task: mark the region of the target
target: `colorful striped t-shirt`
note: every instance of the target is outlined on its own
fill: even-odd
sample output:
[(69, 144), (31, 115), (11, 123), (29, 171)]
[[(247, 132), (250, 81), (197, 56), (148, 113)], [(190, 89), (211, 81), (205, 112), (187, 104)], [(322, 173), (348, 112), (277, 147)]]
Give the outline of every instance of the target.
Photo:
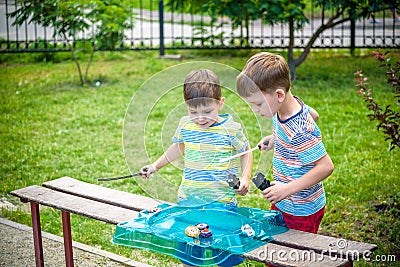
[(192, 122), (188, 116), (182, 118), (172, 140), (175, 143), (184, 143), (184, 169), (182, 181), (178, 191), (178, 199), (199, 198), (209, 201), (231, 202), (235, 200), (235, 191), (231, 188), (227, 182), (228, 174), (233, 174), (238, 175), (238, 170), (239, 158), (223, 163), (219, 163), (219, 160), (236, 154), (245, 151), (248, 145), (248, 141), (244, 135), (240, 124), (233, 121), (232, 117), (228, 114), (221, 114), (222, 121), (204, 129)]
[[(273, 169), (274, 179), (279, 182), (288, 183), (300, 178), (314, 167), (314, 162), (320, 159), (327, 154), (323, 144), (320, 130), (310, 115), (310, 108), (301, 101), (300, 99), (296, 98), (303, 108), (295, 115), (284, 121), (280, 120), (277, 114), (273, 117), (273, 124), (274, 146)], [(307, 216), (315, 213), (325, 206), (326, 201), (325, 194), (322, 182), (287, 197), (276, 204), (279, 209), (294, 216)]]

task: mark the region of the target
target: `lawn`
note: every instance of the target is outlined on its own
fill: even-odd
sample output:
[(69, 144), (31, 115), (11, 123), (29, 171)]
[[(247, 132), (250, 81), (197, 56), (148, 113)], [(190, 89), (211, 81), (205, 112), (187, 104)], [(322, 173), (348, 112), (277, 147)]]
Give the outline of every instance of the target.
[[(65, 176), (69, 176), (83, 181), (138, 194), (147, 194), (136, 182), (130, 179), (111, 182), (98, 182), (97, 178), (129, 174), (129, 168), (138, 168), (149, 158), (153, 160), (162, 153), (163, 147), (168, 144), (177, 122), (174, 118), (186, 115), (182, 105), (182, 96), (178, 87), (159, 97), (156, 88), (147, 88), (149, 98), (141, 98), (133, 114), (147, 119), (144, 133), (142, 123), (125, 114), (135, 93), (143, 89), (143, 83), (157, 73), (177, 64), (203, 60), (225, 64), (239, 70), (243, 67), (248, 57), (257, 51), (248, 51), (179, 51), (184, 57), (182, 62), (157, 58), (157, 53), (152, 51), (130, 52), (103, 52), (97, 54), (90, 72), (92, 85), (81, 88), (74, 63), (61, 54), (52, 57), (57, 58), (56, 63), (41, 61), (41, 54), (29, 55), (0, 55), (0, 78), (1, 107), (0, 128), (0, 163), (1, 196), (19, 207), (16, 211), (1, 209), (1, 216), (31, 226), (29, 208), (10, 195), (12, 190)], [(370, 55), (371, 50), (359, 50), (353, 58), (347, 51), (312, 51), (306, 62), (297, 69), (297, 79), (292, 88), (294, 93), (319, 112), (320, 116), (318, 123), (323, 135), (325, 145), (335, 165), (335, 171), (324, 183), (327, 194), (327, 209), (319, 233), (377, 244), (379, 248), (374, 255), (395, 255), (400, 260), (399, 186), (400, 149), (389, 150), (389, 144), (382, 133), (377, 131), (375, 122), (368, 121), (366, 105), (356, 91), (353, 73), (360, 68), (368, 76), (378, 102), (384, 106), (390, 104), (398, 110), (393, 97), (393, 89), (386, 84), (384, 72)], [(72, 215), (71, 220), (74, 240), (157, 266), (167, 266), (180, 265), (176, 259), (158, 254), (116, 246), (109, 241), (115, 230), (114, 226)], [(234, 92), (224, 89), (227, 104), (223, 112), (234, 113), (240, 119), (253, 146), (257, 143), (261, 135), (271, 133), (270, 122), (254, 115), (249, 108)], [(133, 159), (124, 155), (123, 137), (127, 135), (125, 127), (129, 125), (135, 129), (135, 122), (139, 131), (131, 133), (145, 138), (145, 151), (136, 150), (137, 165), (131, 163)], [(60, 211), (41, 207), (42, 230), (62, 236)], [(268, 204), (254, 188), (247, 196), (238, 198), (240, 206), (270, 208)], [(255, 152), (254, 171), (268, 172), (272, 154)], [(177, 182), (182, 174), (178, 165), (166, 167), (159, 173), (166, 179)], [(143, 111), (142, 106), (153, 106), (154, 98), (158, 99), (153, 109)], [(240, 266), (265, 266), (248, 261)], [(400, 54), (392, 50), (392, 56), (399, 61)], [(381, 266), (398, 266), (394, 263), (381, 263)], [(371, 265), (362, 261), (354, 266)], [(144, 144), (132, 144), (140, 147)]]

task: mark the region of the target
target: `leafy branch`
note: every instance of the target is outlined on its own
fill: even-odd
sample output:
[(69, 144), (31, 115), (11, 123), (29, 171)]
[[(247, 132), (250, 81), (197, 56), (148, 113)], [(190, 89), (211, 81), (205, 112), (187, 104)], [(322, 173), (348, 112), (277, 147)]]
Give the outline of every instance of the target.
[[(377, 126), (377, 131), (382, 130), (385, 135), (386, 135), (385, 140), (390, 142), (390, 150), (393, 150), (396, 146), (400, 148), (400, 137), (399, 133), (400, 117), (399, 113), (391, 108), (391, 105), (387, 105), (384, 109), (375, 101), (372, 90), (368, 89), (369, 85), (368, 81), (368, 77), (363, 74), (361, 70), (355, 72), (356, 86), (360, 88), (358, 92), (364, 99), (367, 104), (367, 108), (374, 113), (367, 115), (371, 121), (375, 120), (379, 122)], [(378, 50), (372, 53), (373, 57), (377, 59), (381, 64), (378, 66), (387, 68), (385, 75), (387, 78), (387, 84), (394, 88), (394, 98), (397, 106), (400, 106), (400, 81), (399, 77), (400, 69), (400, 62), (398, 61), (392, 65), (391, 60), (389, 56), (389, 52), (383, 53)]]
[[(58, 35), (67, 41), (72, 40), (70, 47), (71, 55), (77, 67), (81, 85), (89, 83), (88, 78), (88, 74), (93, 58), (94, 52), (98, 50), (110, 50), (114, 49), (119, 45), (123, 45), (124, 34), (124, 30), (133, 27), (132, 12), (132, 1), (128, 0), (65, 0), (61, 1), (57, 0), (16, 0), (16, 9), (6, 15), (14, 19), (13, 25), (20, 25), (34, 23), (46, 27), (52, 27), (54, 30), (54, 37)], [(79, 52), (88, 50), (90, 53), (86, 68), (83, 73), (79, 59)], [(81, 46), (76, 46), (79, 34), (87, 31), (92, 28), (92, 33), (81, 40)]]

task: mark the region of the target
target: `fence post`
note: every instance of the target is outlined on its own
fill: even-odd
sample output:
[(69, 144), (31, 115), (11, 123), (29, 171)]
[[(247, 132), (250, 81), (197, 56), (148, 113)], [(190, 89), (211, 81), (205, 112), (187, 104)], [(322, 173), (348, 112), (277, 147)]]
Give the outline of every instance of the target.
[(160, 43), (159, 54), (160, 56), (164, 56), (165, 55), (164, 48), (164, 21), (163, 4), (163, 0), (160, 0), (159, 3), (159, 25), (160, 39)]
[[(10, 35), (9, 26), (9, 22), (8, 18), (9, 18), (6, 14), (5, 18), (6, 16), (6, 27), (7, 43), (7, 49), (11, 49), (10, 42)], [(5, 11), (7, 15), (8, 13), (8, 1), (6, 0), (5, 3)]]
[(352, 8), (351, 11), (350, 28), (350, 51), (351, 55), (354, 55), (355, 45), (355, 30), (356, 28), (354, 16), (354, 8)]

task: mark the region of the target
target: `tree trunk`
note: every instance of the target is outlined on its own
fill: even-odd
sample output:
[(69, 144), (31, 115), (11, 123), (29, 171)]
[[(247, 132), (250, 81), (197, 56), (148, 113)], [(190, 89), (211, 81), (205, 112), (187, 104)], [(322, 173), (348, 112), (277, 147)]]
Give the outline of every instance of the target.
[(249, 18), (247, 15), (245, 18), (246, 37), (246, 41), (245, 45), (248, 46), (250, 45), (250, 31)]
[(337, 20), (343, 14), (343, 10), (337, 10), (337, 13), (330, 17), (326, 24), (324, 22), (324, 14), (323, 12), (322, 24), (313, 34), (304, 48), (303, 51), (299, 57), (295, 59), (293, 54), (294, 46), (294, 19), (291, 17), (289, 20), (289, 31), (290, 31), (289, 35), (290, 37), (288, 51), (288, 63), (290, 70), (291, 80), (296, 82), (296, 67), (300, 65), (303, 61), (304, 62), (308, 55), (311, 50), (312, 46), (322, 32), (337, 25), (345, 22), (350, 20), (350, 17), (345, 17), (341, 19)]
[[(79, 75), (80, 81), (82, 86), (84, 85), (84, 81), (80, 65), (78, 59), (76, 57), (74, 48), (74, 44), (72, 44), (71, 49), (71, 54), (74, 61), (77, 67)], [(64, 39), (68, 40), (66, 35), (64, 33)], [(73, 41), (75, 39), (74, 37)]]
[(81, 84), (83, 86), (85, 82), (84, 81), (83, 75), (81, 70), (79, 62), (76, 57), (74, 50), (73, 46), (72, 48), (71, 46), (71, 53), (74, 61), (77, 67), (78, 71)]
[(92, 50), (90, 55), (89, 60), (87, 64), (84, 78), (84, 82), (86, 83), (88, 79), (88, 74), (90, 66), (92, 62), (95, 50), (95, 46), (96, 46), (93, 42), (92, 44)]

